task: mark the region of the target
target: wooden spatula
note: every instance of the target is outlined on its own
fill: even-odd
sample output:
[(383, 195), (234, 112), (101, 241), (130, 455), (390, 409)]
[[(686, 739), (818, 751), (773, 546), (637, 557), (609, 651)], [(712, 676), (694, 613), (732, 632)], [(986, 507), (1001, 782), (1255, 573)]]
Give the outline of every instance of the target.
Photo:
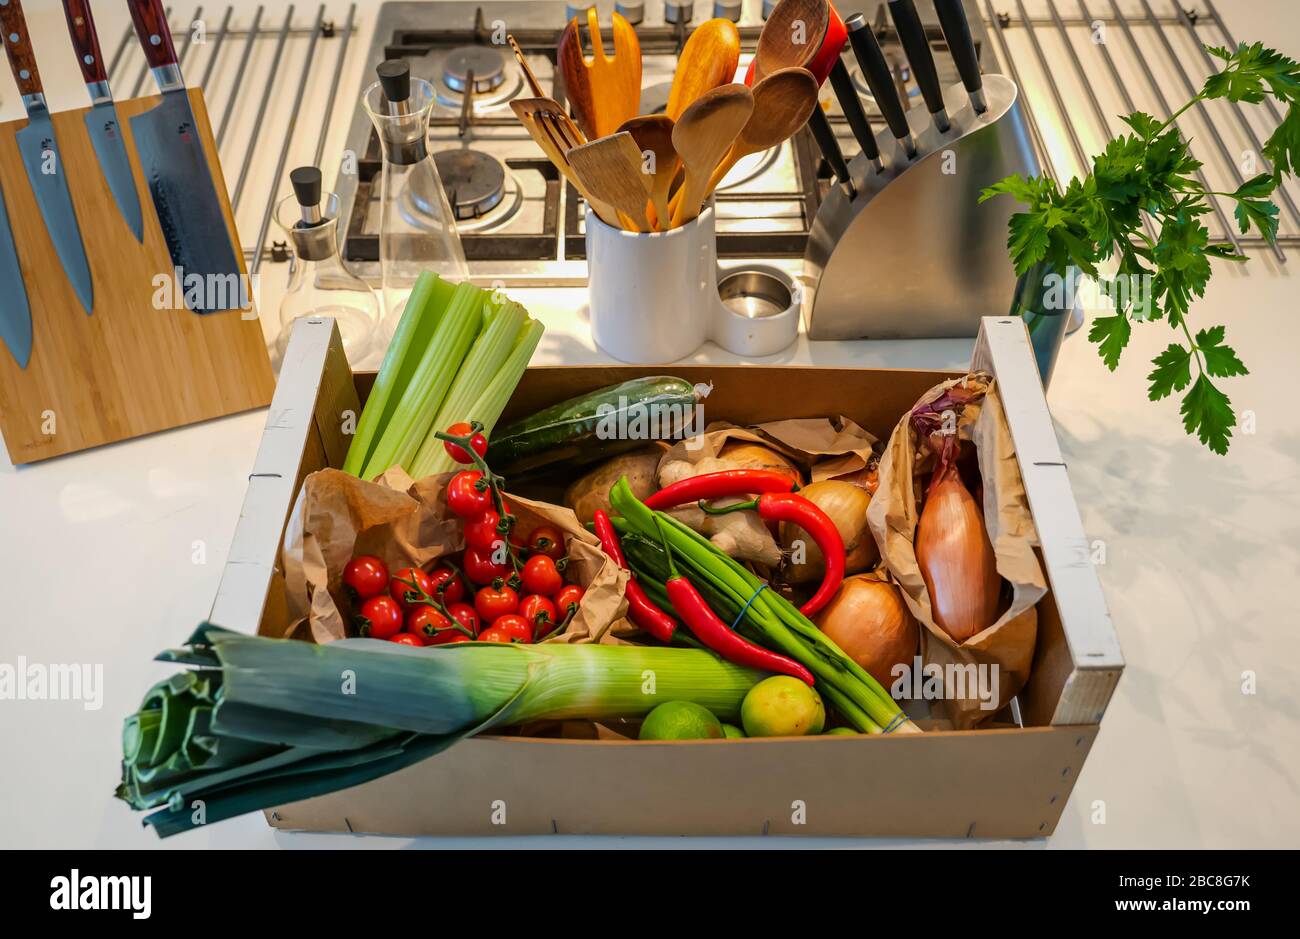
[(546, 97), (546, 93), (538, 81), (522, 50), (512, 34), (507, 34), (506, 38), (517, 61), (523, 72), (532, 94), (539, 98)]
[(740, 159), (754, 153), (758, 153), (778, 145), (793, 135), (806, 123), (813, 108), (817, 106), (818, 83), (812, 73), (803, 68), (792, 67), (778, 70), (758, 81), (752, 88), (753, 110), (728, 153), (713, 171), (705, 193), (705, 199)]
[(726, 18), (714, 18), (703, 23), (693, 32), (680, 53), (672, 82), (666, 110), (667, 116), (676, 121), (684, 110), (706, 91), (734, 80), (740, 53), (740, 36), (736, 24)]
[(650, 230), (646, 209), (653, 177), (645, 171), (641, 150), (628, 132), (618, 132), (573, 149), (568, 154), (572, 167), (594, 198), (605, 202), (632, 220), (640, 231)]
[(510, 105), (517, 117), (549, 159), (588, 202), (597, 216), (610, 225), (619, 225), (613, 207), (592, 197), (571, 166), (568, 155), (573, 149), (586, 143), (586, 137), (557, 103), (549, 97), (512, 99)]
[(714, 170), (730, 149), (754, 108), (754, 99), (750, 89), (742, 84), (732, 83), (707, 91), (682, 113), (673, 130), (673, 143), (686, 170), (680, 200), (672, 216), (672, 227), (676, 227), (694, 219), (698, 215)]
[(673, 120), (666, 115), (649, 115), (634, 118), (624, 123), (618, 130), (630, 133), (642, 156), (643, 167), (646, 161), (646, 154), (651, 154), (653, 158), (650, 194), (650, 199), (654, 209), (654, 227), (658, 230), (666, 230), (670, 224), (669, 195), (673, 181), (680, 166), (680, 159), (672, 142)]
[(586, 16), (593, 54), (590, 63), (584, 58), (578, 20), (575, 16), (562, 32), (557, 49), (557, 63), (563, 77), (568, 100), (578, 124), (590, 140), (614, 133), (620, 125), (638, 113), (641, 87), (642, 65), (639, 41), (633, 28), (621, 14), (614, 12), (612, 19), (613, 57), (605, 55), (595, 6), (587, 9)]

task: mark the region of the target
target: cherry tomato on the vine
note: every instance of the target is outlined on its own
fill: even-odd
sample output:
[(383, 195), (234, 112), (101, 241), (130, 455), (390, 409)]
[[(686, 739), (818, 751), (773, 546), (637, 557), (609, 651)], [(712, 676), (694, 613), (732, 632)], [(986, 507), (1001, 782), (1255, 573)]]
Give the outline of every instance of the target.
[[(445, 433), (452, 436), (461, 437), (470, 437), (469, 444), (472, 450), (480, 457), (485, 457), (488, 447), (488, 443), (485, 435), (480, 432), (474, 432), (470, 424), (465, 422), (459, 422), (448, 427)], [(444, 448), (450, 457), (456, 462), (462, 464), (469, 464), (474, 461), (461, 445), (448, 441), (443, 441)]]
[(472, 605), (462, 602), (458, 602), (447, 605), (447, 611), (455, 621), (475, 635), (480, 631), (480, 621), (477, 613)]
[(479, 634), (478, 641), (487, 642), (505, 643), (509, 644), (512, 640), (506, 630), (490, 627)]
[(435, 607), (428, 605), (420, 605), (412, 609), (406, 618), (406, 631), (418, 635), (427, 643), (436, 643), (450, 631), (454, 631), (449, 618)]
[(508, 614), (498, 618), (492, 625), (493, 630), (504, 631), (510, 638), (510, 642), (531, 643), (533, 639), (533, 627), (524, 617), (514, 614)]
[(522, 569), (521, 578), (525, 589), (532, 593), (542, 594), (549, 597), (555, 594), (564, 586), (563, 579), (556, 567), (555, 560), (545, 555), (535, 555), (526, 561)]
[(529, 535), (526, 547), (531, 554), (538, 555), (543, 555), (557, 560), (564, 556), (565, 547), (563, 537), (560, 531), (552, 526), (544, 525), (534, 529)]
[(462, 579), (455, 570), (448, 567), (440, 566), (428, 575), (434, 588), (429, 593), (439, 599), (445, 604), (453, 604), (461, 601), (465, 595), (465, 587)]
[(540, 636), (549, 632), (559, 621), (555, 604), (548, 598), (538, 594), (529, 594), (520, 601), (518, 613), (532, 625), (534, 632), (534, 636)]
[(453, 631), (445, 634), (450, 637), (440, 644), (448, 644), (472, 641), (470, 637), (457, 631)]
[(415, 647), (423, 647), (426, 643), (420, 636), (407, 632), (402, 632), (391, 637), (389, 641)]
[(494, 624), (499, 617), (515, 613), (518, 608), (519, 597), (516, 591), (509, 587), (504, 585), (500, 587), (487, 586), (480, 589), (475, 596), (475, 609), (483, 622)]
[(500, 515), (493, 509), (488, 509), (468, 519), (464, 525), (464, 531), (466, 544), (484, 551), (491, 551), (503, 543), (505, 539), (499, 532)]
[(552, 597), (561, 620), (568, 616), (570, 606), (579, 605), (584, 594), (583, 588), (577, 585), (567, 585)]
[(419, 603), (427, 603), (429, 598), (434, 596), (434, 583), (429, 574), (419, 568), (407, 567), (394, 572), (391, 582), (390, 594), (407, 612)]
[(343, 573), (343, 581), (355, 599), (364, 600), (382, 594), (388, 589), (389, 583), (388, 569), (381, 559), (373, 556), (363, 555), (353, 558), (346, 566)]
[[(463, 558), (464, 571), (469, 580), (476, 584), (483, 585), (489, 584), (497, 578), (508, 578), (514, 571), (507, 556), (499, 562), (493, 559), (498, 553), (497, 549), (486, 551), (470, 546), (466, 548)], [(506, 554), (505, 550), (501, 549), (500, 554)]]
[(402, 631), (403, 615), (400, 606), (391, 596), (381, 595), (366, 600), (359, 609), (358, 624), (362, 635), (378, 639), (387, 639)]
[(455, 474), (447, 484), (447, 503), (452, 512), (462, 518), (471, 518), (494, 506), (490, 488), (486, 486), (481, 490), (476, 486), (484, 474), (477, 470), (464, 470)]

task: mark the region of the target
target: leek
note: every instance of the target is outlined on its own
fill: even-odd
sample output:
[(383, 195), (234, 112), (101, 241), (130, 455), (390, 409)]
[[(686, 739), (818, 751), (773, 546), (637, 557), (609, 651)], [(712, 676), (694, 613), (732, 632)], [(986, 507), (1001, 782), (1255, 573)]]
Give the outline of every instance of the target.
[(407, 301), (396, 331), (386, 353), (357, 425), (355, 434), (342, 469), (353, 475), (359, 475), (369, 461), (378, 433), (388, 425), (399, 401), (409, 384), (455, 291), (456, 286), (430, 273), (424, 273), (417, 281)]
[(536, 719), (638, 717), (667, 700), (688, 700), (702, 705), (724, 720), (735, 720), (745, 694), (765, 674), (720, 660), (710, 652), (688, 649), (580, 644), (527, 645), (468, 643), (418, 649), (372, 639), (347, 639), (324, 645), (248, 636), (203, 623), (183, 648), (158, 657), (198, 667), (178, 674), (151, 689), (123, 729), (122, 781), (115, 795), (138, 810), (157, 809), (143, 820), (163, 837), (249, 812), (357, 785), (426, 758), (477, 732)]
[(479, 330), (482, 321), (483, 291), (468, 283), (461, 283), (455, 289), (452, 299), (431, 338), (417, 367), (366, 463), (363, 478), (372, 479), (395, 465), (400, 465), (413, 474), (412, 459), (433, 422), (434, 417), (457, 376), (458, 371)]
[(527, 319), (527, 315), (522, 306), (512, 301), (503, 301), (498, 308), (493, 302), (485, 303), (487, 323), (471, 348), (425, 435), (409, 469), (412, 476), (417, 479), (453, 469), (455, 464), (446, 453), (443, 442), (434, 435), (435, 431), (444, 431), (454, 423), (470, 420), (469, 412), (484, 390), (505, 364)]

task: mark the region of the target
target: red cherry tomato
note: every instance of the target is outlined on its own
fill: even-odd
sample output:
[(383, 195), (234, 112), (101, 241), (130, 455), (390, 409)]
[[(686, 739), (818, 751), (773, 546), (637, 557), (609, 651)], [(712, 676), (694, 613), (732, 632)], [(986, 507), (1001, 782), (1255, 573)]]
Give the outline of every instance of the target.
[(420, 605), (411, 609), (406, 618), (406, 631), (420, 636), (426, 643), (431, 644), (439, 642), (448, 632), (453, 631), (451, 622), (446, 615), (431, 605)]
[(466, 520), (464, 527), (465, 540), (468, 545), (490, 553), (505, 540), (498, 530), (500, 515), (493, 509), (489, 509)]
[(485, 642), (510, 643), (512, 640), (507, 630), (490, 627), (479, 634), (478, 641)]
[(514, 614), (507, 614), (497, 619), (492, 625), (492, 629), (506, 632), (512, 642), (531, 643), (533, 639), (533, 627), (524, 617)]
[(485, 551), (472, 547), (466, 547), (463, 558), (463, 564), (466, 576), (475, 584), (484, 585), (489, 584), (498, 578), (508, 578), (513, 572), (512, 566), (507, 558), (498, 563), (493, 560), (495, 551)]
[(525, 562), (521, 575), (524, 588), (532, 593), (553, 596), (564, 586), (563, 579), (556, 567), (555, 561), (547, 555), (535, 555)]
[(389, 579), (387, 566), (379, 558), (367, 555), (354, 557), (346, 566), (343, 573), (343, 581), (355, 600), (364, 600), (381, 594), (387, 590)]
[(511, 588), (504, 585), (500, 587), (486, 586), (479, 590), (475, 597), (475, 609), (483, 622), (494, 624), (499, 617), (515, 613), (518, 608), (518, 594)]
[(470, 518), (493, 507), (491, 491), (486, 487), (480, 491), (476, 485), (482, 478), (482, 473), (476, 470), (467, 470), (456, 473), (447, 484), (447, 503), (452, 512), (462, 518)]
[(403, 610), (408, 611), (418, 604), (427, 603), (429, 598), (434, 596), (434, 584), (429, 574), (419, 568), (405, 567), (395, 572), (392, 577), (390, 591), (391, 597), (401, 605)]
[(379, 639), (388, 639), (402, 631), (403, 617), (401, 607), (391, 596), (381, 595), (366, 600), (360, 608), (357, 622), (361, 635)]
[(402, 632), (391, 637), (389, 641), (400, 644), (416, 647), (423, 647), (426, 643), (420, 636), (407, 632)]
[(432, 596), (439, 599), (445, 604), (459, 603), (465, 597), (465, 589), (463, 581), (456, 571), (448, 567), (438, 567), (428, 575), (434, 588), (430, 591)]
[(447, 611), (455, 621), (475, 635), (480, 631), (480, 621), (476, 611), (469, 603), (457, 602), (447, 605)]
[[(465, 422), (459, 422), (448, 427), (445, 433), (458, 437), (470, 437), (469, 445), (473, 451), (481, 457), (486, 455), (488, 444), (486, 437), (480, 432), (474, 432), (470, 424)], [(455, 462), (462, 464), (471, 464), (473, 460), (463, 447), (449, 441), (443, 441), (445, 450)]]
[(444, 642), (438, 644), (449, 644), (472, 641), (470, 637), (461, 632), (453, 631), (447, 634), (450, 637)]
[(577, 585), (567, 585), (552, 597), (561, 620), (569, 615), (569, 607), (579, 605), (584, 594), (583, 588)]
[(531, 554), (548, 556), (556, 561), (564, 556), (565, 546), (562, 533), (553, 526), (543, 525), (533, 530), (528, 537), (527, 548)]
[(550, 632), (559, 621), (555, 604), (548, 598), (538, 594), (529, 594), (522, 599), (519, 605), (518, 613), (533, 626), (534, 636), (540, 636)]

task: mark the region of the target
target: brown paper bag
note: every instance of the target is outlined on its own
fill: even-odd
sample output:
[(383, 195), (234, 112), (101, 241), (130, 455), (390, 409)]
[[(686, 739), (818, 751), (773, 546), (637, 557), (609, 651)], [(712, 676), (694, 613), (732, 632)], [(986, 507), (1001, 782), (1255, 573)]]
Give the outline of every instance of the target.
[(981, 403), (966, 405), (955, 429), (960, 439), (974, 444), (983, 485), (983, 511), (999, 574), (1012, 586), (1012, 602), (996, 623), (959, 645), (933, 621), (929, 596), (914, 553), (922, 477), (932, 469), (935, 460), (929, 452), (920, 453), (910, 411), (898, 422), (880, 462), (879, 488), (868, 508), (867, 518), (885, 564), (902, 589), (907, 604), (923, 627), (920, 639), (924, 664), (998, 667), (997, 705), (986, 710), (974, 695), (958, 696), (953, 688), (945, 686), (945, 699), (950, 719), (956, 728), (968, 728), (988, 720), (1024, 686), (1032, 662), (1037, 630), (1037, 603), (1048, 589), (1034, 550), (1038, 540), (998, 392), (989, 375), (979, 374), (938, 384), (919, 399), (917, 405), (932, 402), (958, 383), (986, 391)]
[[(291, 621), (286, 636), (323, 643), (346, 637), (350, 632), (351, 603), (342, 587), (342, 569), (355, 554), (374, 554), (393, 570), (406, 566), (421, 566), (464, 549), (461, 523), (446, 506), (445, 487), (450, 473), (415, 481), (396, 467), (369, 483), (335, 469), (321, 470), (306, 477), (288, 521), (281, 554)], [(547, 642), (588, 642), (615, 641), (612, 627), (618, 622), (620, 635), (634, 631), (622, 618), (626, 609), (624, 595), (628, 574), (603, 553), (595, 536), (583, 528), (569, 509), (508, 494), (506, 498), (518, 519), (516, 531), (524, 538), (534, 527), (551, 524), (567, 536), (569, 562), (565, 579), (582, 585), (585, 592), (579, 610), (562, 633)]]

